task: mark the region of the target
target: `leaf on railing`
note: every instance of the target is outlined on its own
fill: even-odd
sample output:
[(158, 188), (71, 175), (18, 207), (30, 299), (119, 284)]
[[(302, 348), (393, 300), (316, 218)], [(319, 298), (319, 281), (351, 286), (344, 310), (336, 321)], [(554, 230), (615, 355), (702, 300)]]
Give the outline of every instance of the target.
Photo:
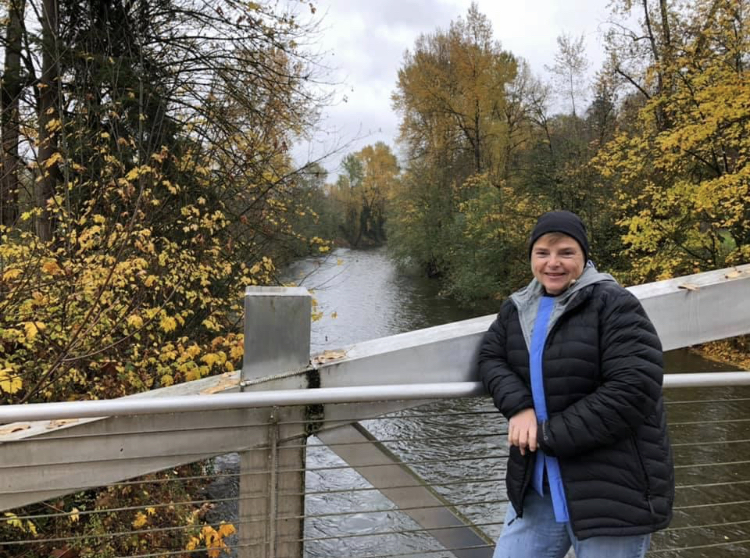
[(725, 278), (728, 279), (734, 279), (746, 275), (747, 273), (734, 268), (734, 269), (726, 274), (725, 273)]
[(0, 428), (0, 435), (9, 434), (25, 430), (30, 428), (30, 424), (15, 424), (7, 426), (6, 428)]
[(80, 419), (62, 419), (50, 421), (46, 428), (49, 429), (58, 428), (70, 424), (77, 423)]
[(700, 289), (697, 285), (689, 283), (685, 283), (678, 285), (678, 289), (679, 288), (691, 291), (696, 291)]
[(229, 372), (222, 374), (218, 383), (205, 389), (200, 391), (200, 394), (212, 394), (233, 388), (238, 385), (240, 380), (238, 375), (233, 372)]
[(347, 355), (346, 351), (342, 350), (325, 350), (324, 352), (314, 356), (311, 360), (313, 364), (323, 364), (337, 360), (344, 359)]

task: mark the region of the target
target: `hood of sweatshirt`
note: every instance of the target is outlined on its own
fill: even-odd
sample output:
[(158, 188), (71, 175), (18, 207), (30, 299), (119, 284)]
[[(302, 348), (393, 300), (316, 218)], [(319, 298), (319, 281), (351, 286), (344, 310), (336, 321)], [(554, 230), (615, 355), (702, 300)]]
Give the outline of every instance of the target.
[[(543, 296), (547, 296), (541, 283), (534, 278), (527, 286), (511, 295), (511, 300), (518, 309), (519, 319), (528, 349), (531, 345), (531, 337), (533, 333), (533, 327), (540, 302)], [(580, 277), (567, 289), (562, 293), (554, 297), (555, 301), (548, 325), (547, 333), (561, 315), (562, 316), (581, 290), (593, 284), (603, 282), (617, 282), (610, 274), (597, 272), (593, 262), (589, 261)]]

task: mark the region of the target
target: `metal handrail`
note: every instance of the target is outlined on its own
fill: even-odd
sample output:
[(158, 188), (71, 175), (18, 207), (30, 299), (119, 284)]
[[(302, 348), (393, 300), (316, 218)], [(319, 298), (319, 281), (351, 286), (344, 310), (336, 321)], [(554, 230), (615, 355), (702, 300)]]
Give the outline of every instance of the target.
[[(192, 395), (144, 398), (48, 403), (4, 406), (0, 407), (0, 423), (47, 420), (75, 419), (110, 416), (137, 415), (283, 406), (434, 399), (448, 399), (481, 396), (487, 394), (481, 382), (451, 382), (401, 385), (383, 385), (306, 389), (296, 389), (205, 395)], [(713, 387), (733, 385), (750, 385), (750, 373), (743, 371), (679, 374), (669, 374), (664, 377), (664, 388), (691, 387)]]

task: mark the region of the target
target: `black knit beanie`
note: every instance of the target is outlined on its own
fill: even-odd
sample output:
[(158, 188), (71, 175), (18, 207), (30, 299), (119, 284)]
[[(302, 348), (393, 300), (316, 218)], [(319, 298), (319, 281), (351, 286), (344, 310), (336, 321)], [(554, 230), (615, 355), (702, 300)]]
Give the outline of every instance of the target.
[(584, 258), (584, 265), (588, 260), (589, 247), (586, 228), (581, 219), (575, 214), (569, 211), (563, 210), (558, 211), (551, 211), (544, 214), (539, 218), (531, 234), (529, 244), (529, 257), (531, 257), (531, 253), (534, 243), (542, 236), (547, 233), (556, 232), (562, 233), (571, 237), (578, 242), (583, 252)]

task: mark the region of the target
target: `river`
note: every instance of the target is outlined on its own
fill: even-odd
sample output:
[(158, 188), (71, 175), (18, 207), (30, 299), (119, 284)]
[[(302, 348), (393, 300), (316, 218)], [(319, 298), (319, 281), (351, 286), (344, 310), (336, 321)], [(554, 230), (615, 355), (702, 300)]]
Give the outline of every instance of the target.
[[(677, 491), (675, 516), (670, 530), (654, 535), (651, 551), (657, 556), (703, 557), (750, 556), (750, 466), (750, 389), (737, 387), (694, 390), (671, 390), (666, 393), (671, 433), (677, 465)], [(286, 276), (311, 290), (322, 318), (312, 323), (312, 353), (371, 339), (493, 313), (500, 303), (475, 311), (440, 296), (437, 282), (399, 272), (381, 249), (362, 251), (336, 249), (328, 258), (311, 258), (296, 262)], [(385, 419), (365, 422), (365, 426), (380, 439), (396, 440), (387, 446), (405, 461), (430, 462), (413, 468), (493, 539), (499, 534), (506, 504), (503, 500), (504, 459), (492, 458), (506, 450), (499, 417), (487, 399), (469, 401), (445, 402)], [(306, 497), (305, 554), (308, 558), (360, 557), (394, 555), (446, 558), (450, 556), (425, 533), (408, 533), (419, 526), (382, 496), (351, 469), (326, 469), (346, 465), (330, 450), (311, 437), (308, 448), (306, 491), (318, 493)], [(688, 351), (676, 351), (666, 354), (667, 372), (694, 372), (732, 369), (703, 359)], [(694, 548), (676, 553), (663, 550), (675, 546)], [(384, 536), (373, 533), (397, 530), (400, 534)], [(453, 413), (450, 422), (440, 415)]]

